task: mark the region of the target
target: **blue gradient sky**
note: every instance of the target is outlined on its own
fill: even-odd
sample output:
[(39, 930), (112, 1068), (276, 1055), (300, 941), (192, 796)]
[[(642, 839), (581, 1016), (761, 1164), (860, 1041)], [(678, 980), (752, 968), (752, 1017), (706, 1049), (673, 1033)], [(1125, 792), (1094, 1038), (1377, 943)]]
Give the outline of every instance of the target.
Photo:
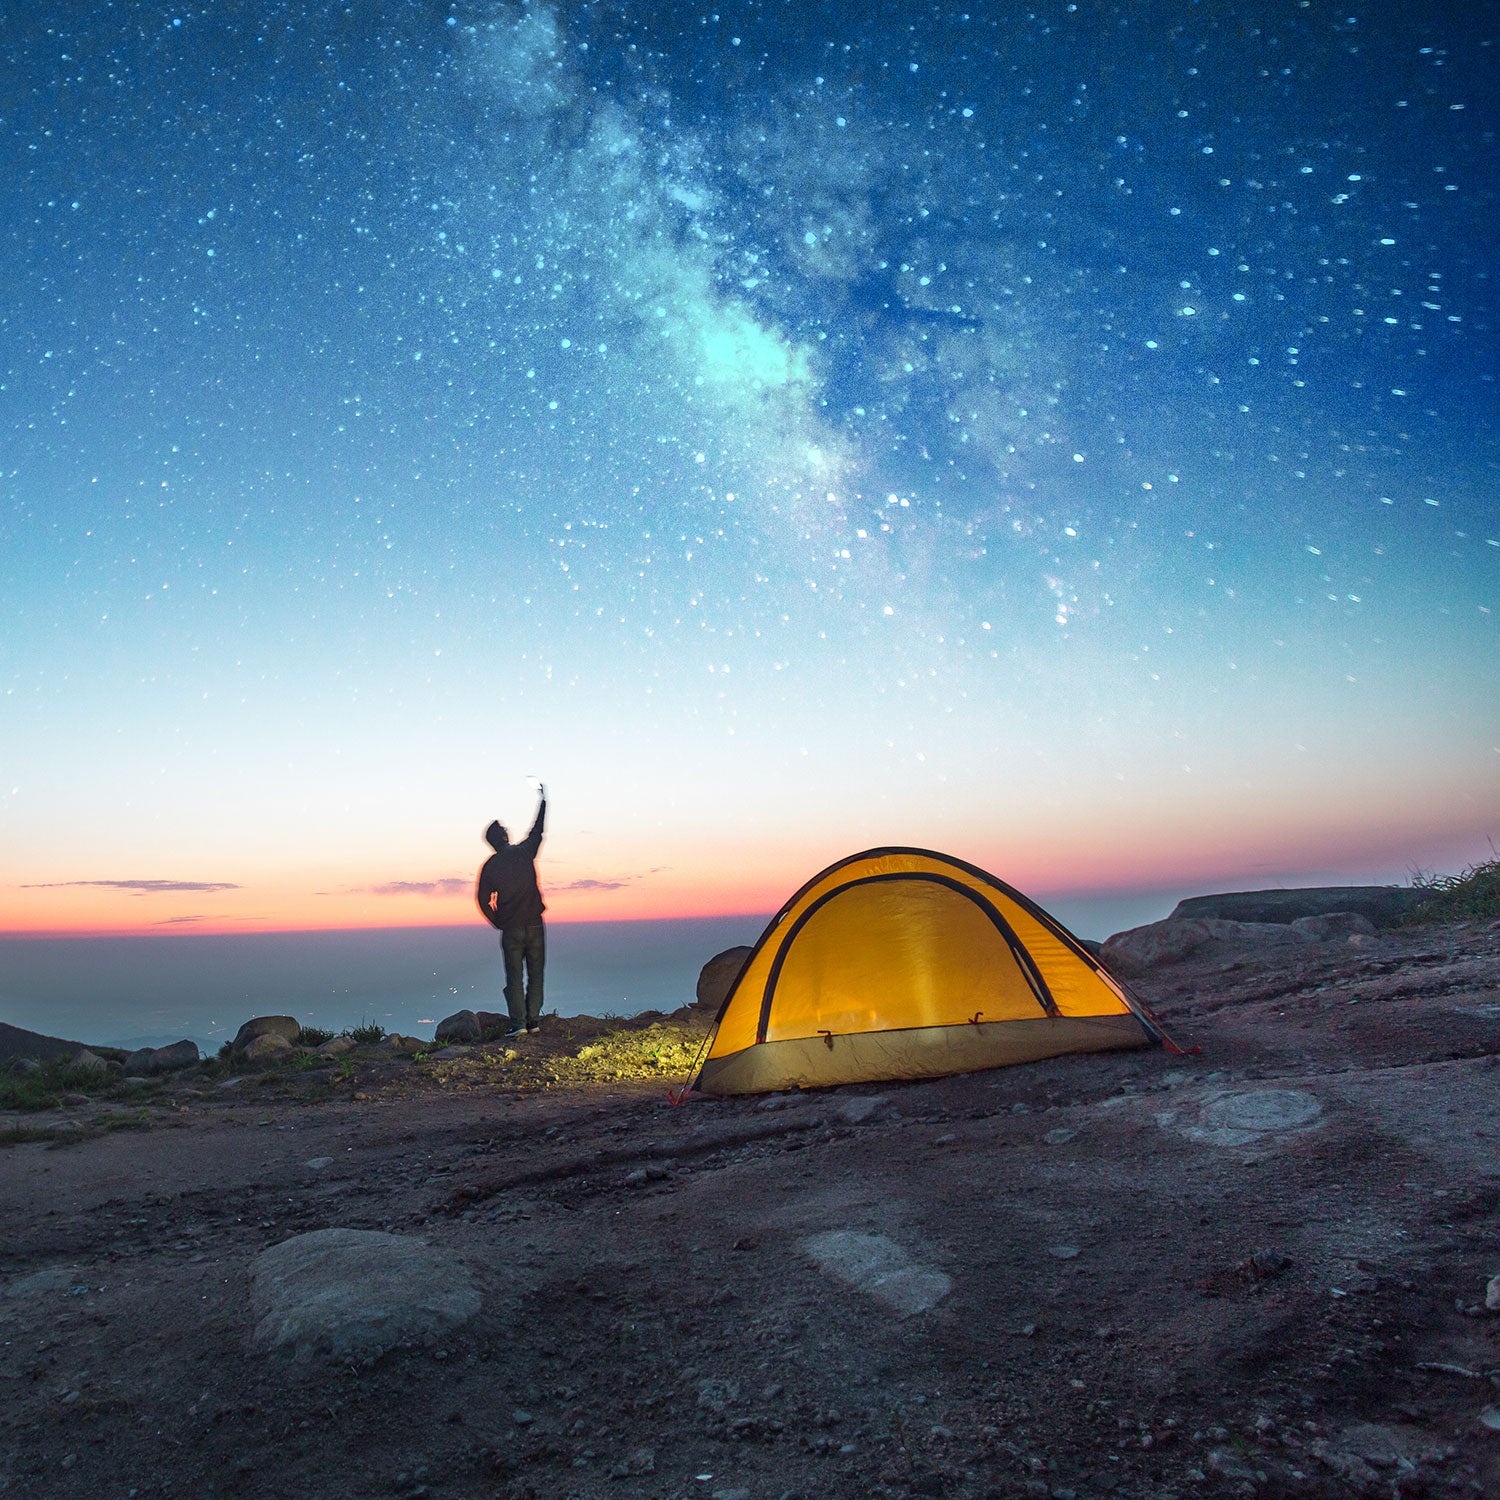
[(0, 109), (10, 147), (0, 189), (0, 928), (43, 931), (272, 928), (462, 922), (488, 819), (530, 820), (529, 773), (554, 796), (543, 876), (556, 918), (770, 910), (820, 866), (868, 844), (917, 843), (962, 855), (1037, 895), (1393, 878), (1485, 857), (1500, 826), (1495, 264), (1497, 50), (1492, 7), (1301, 4), (845, 5), (746, 5), (36, 5), (0, 28)]

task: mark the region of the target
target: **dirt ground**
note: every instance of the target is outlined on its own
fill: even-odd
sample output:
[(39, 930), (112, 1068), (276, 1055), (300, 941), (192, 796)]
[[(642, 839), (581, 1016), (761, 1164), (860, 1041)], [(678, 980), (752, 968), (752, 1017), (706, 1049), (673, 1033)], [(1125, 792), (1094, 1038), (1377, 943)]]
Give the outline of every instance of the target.
[[(1500, 1495), (1500, 1314), (1484, 1306), (1500, 1266), (1500, 931), (1476, 927), (1402, 931), (1361, 949), (1331, 944), (1236, 955), (1220, 947), (1136, 983), (1189, 1055), (1153, 1050), (1073, 1058), (931, 1082), (676, 1105), (662, 1082), (619, 1082), (570, 1061), (603, 1026), (552, 1026), (513, 1064), (396, 1060), (264, 1079), (183, 1078), (150, 1095), (124, 1128), (0, 1148), (0, 1497), (492, 1497), (763, 1500), (831, 1497)], [(293, 1235), (334, 1225), (416, 1236), (459, 1257), (484, 1295), (478, 1314), (453, 1332), (353, 1364), (299, 1363), (251, 1344), (253, 1259)], [(904, 1273), (883, 1289), (850, 1265), (849, 1246)], [(927, 1292), (903, 1307), (891, 1284)]]

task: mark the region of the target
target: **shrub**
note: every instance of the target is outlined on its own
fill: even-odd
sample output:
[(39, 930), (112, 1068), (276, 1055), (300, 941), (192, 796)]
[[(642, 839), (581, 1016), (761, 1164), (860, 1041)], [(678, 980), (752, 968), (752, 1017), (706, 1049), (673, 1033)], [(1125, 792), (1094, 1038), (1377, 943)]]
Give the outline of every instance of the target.
[(1439, 877), (1420, 875), (1414, 881), (1415, 888), (1430, 892), (1426, 900), (1412, 910), (1407, 920), (1412, 923), (1500, 918), (1500, 857), (1470, 867), (1458, 875)]
[(333, 1031), (318, 1027), (302, 1026), (298, 1038), (298, 1045), (305, 1048), (315, 1048), (332, 1039), (336, 1035)]
[(375, 1023), (363, 1023), (358, 1026), (345, 1029), (341, 1034), (360, 1044), (369, 1044), (381, 1041), (386, 1034), (383, 1028)]

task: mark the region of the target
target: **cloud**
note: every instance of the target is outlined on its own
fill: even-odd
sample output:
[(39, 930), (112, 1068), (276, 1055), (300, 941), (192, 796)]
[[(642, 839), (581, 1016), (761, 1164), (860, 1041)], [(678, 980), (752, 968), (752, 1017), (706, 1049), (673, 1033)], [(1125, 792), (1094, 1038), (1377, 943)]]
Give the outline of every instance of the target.
[(622, 889), (632, 883), (636, 877), (628, 877), (623, 879), (605, 880), (586, 878), (559, 885), (548, 881), (548, 889), (558, 891), (605, 891)]
[(238, 884), (225, 882), (204, 882), (157, 879), (135, 879), (131, 880), (79, 880), (23, 885), (23, 889), (100, 888), (126, 890), (147, 894), (188, 892), (207, 893), (242, 889)]
[(426, 881), (393, 881), (366, 888), (369, 894), (384, 896), (418, 895), (436, 897), (467, 893), (472, 889), (473, 881), (468, 877), (449, 877)]

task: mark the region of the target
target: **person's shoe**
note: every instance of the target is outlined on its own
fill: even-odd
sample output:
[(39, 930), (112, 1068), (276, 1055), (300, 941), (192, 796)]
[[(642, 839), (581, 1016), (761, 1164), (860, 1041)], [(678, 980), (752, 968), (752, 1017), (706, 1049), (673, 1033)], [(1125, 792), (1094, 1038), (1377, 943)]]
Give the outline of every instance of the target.
[(524, 1037), (529, 1033), (526, 1027), (508, 1030), (505, 1034), (506, 1040), (510, 1040)]

